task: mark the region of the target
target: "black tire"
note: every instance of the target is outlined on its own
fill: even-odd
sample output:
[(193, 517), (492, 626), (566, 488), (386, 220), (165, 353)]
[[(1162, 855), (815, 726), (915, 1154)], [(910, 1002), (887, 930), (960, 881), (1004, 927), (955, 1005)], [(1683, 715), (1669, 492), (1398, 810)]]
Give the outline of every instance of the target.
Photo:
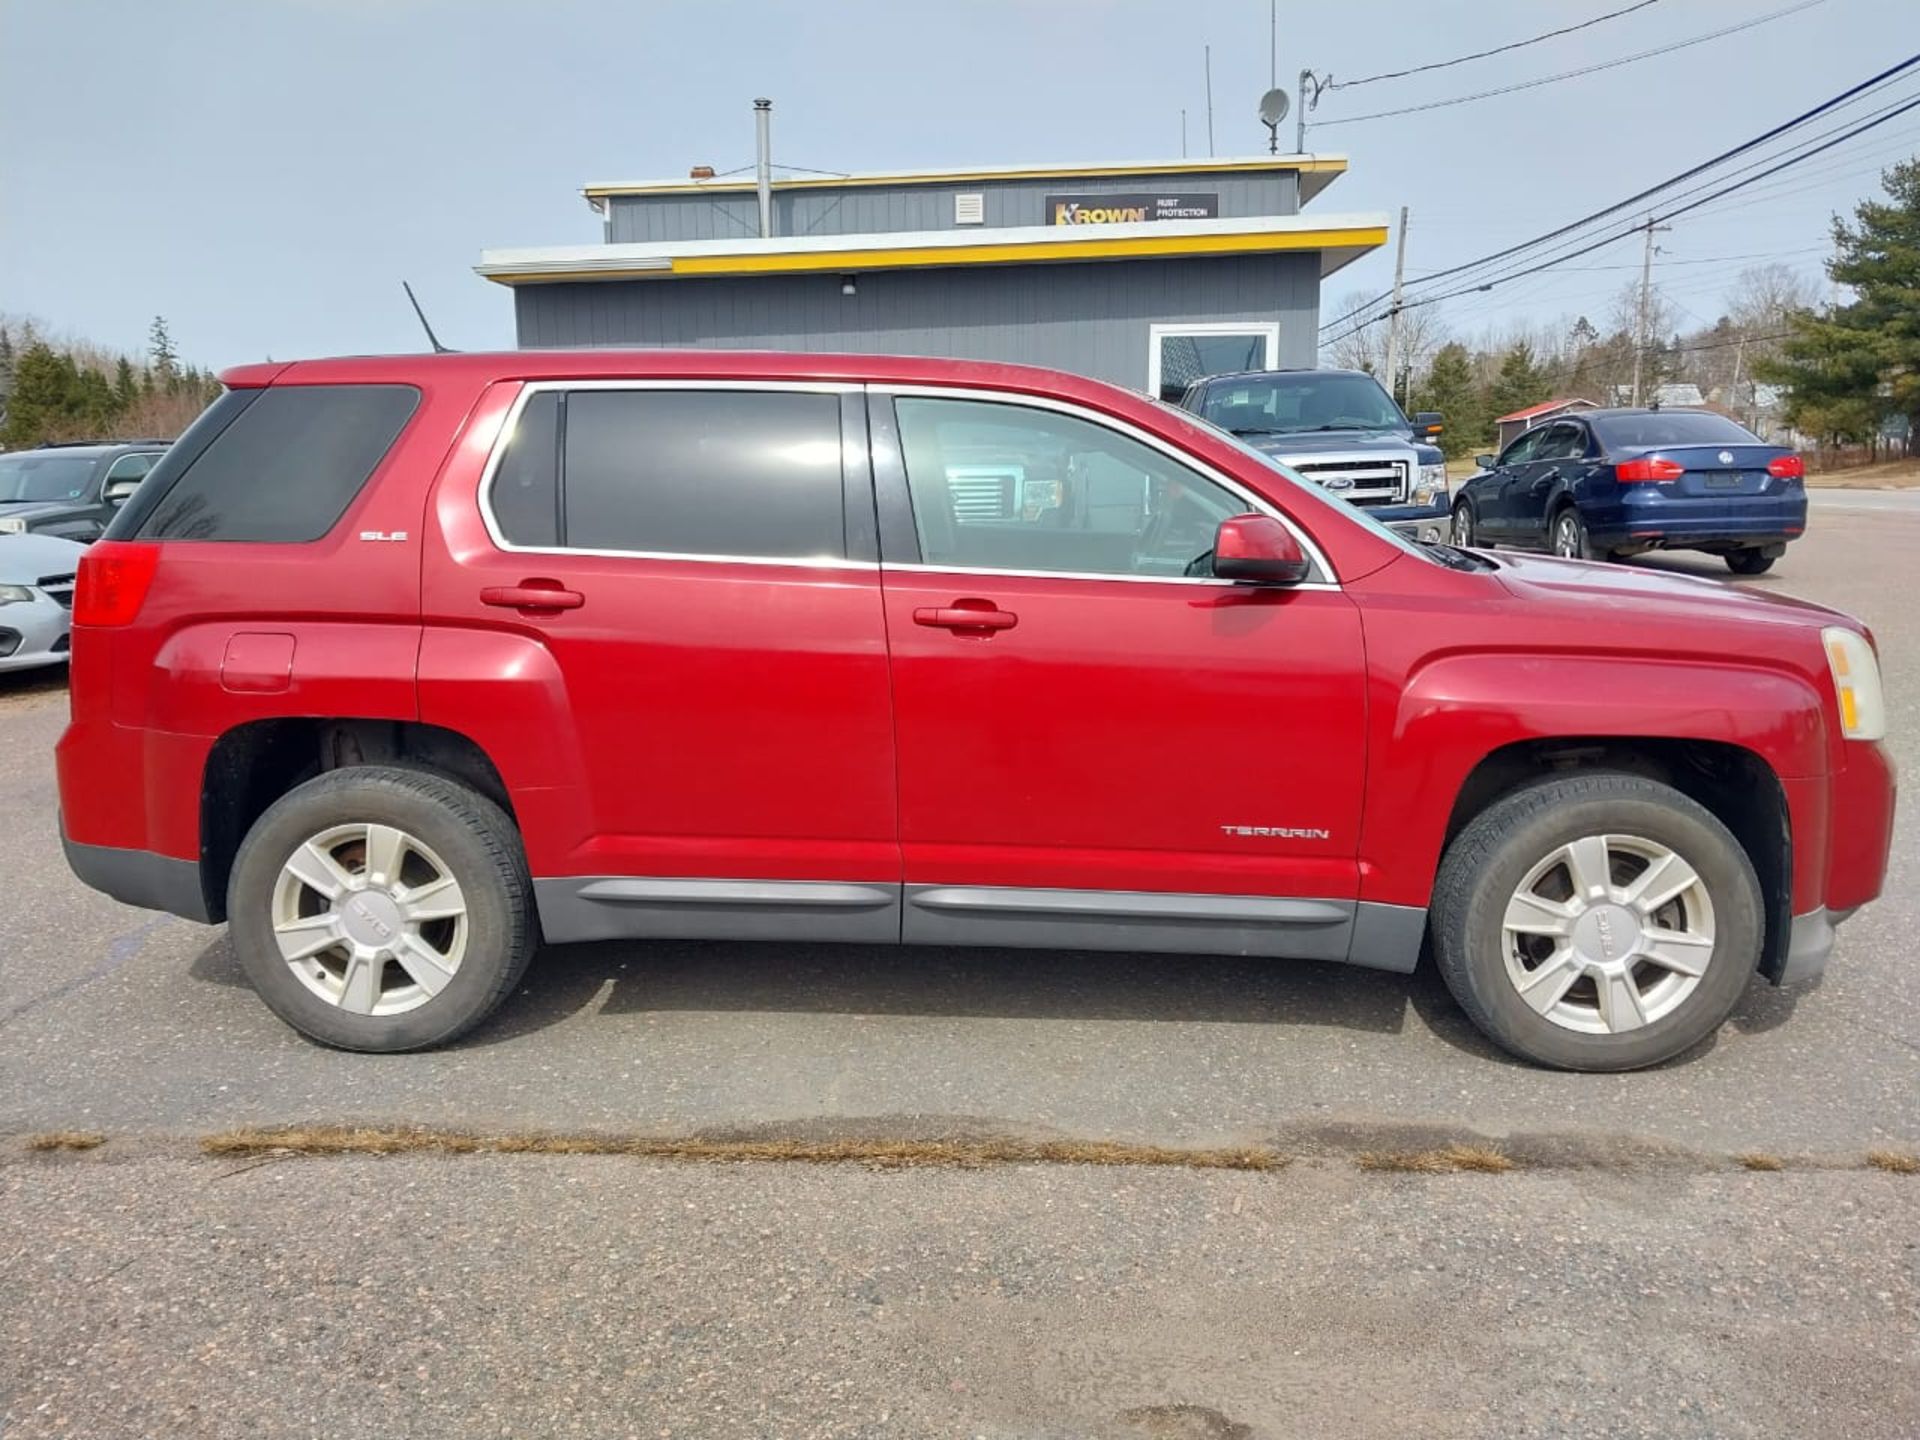
[(1583, 519), (1576, 508), (1569, 504), (1556, 511), (1549, 525), (1548, 536), (1548, 548), (1551, 553), (1567, 558), (1592, 560), (1600, 557), (1592, 545)]
[[(392, 1053), (431, 1048), (465, 1033), (491, 1013), (520, 980), (539, 942), (531, 882), (516, 827), (498, 805), (465, 786), (436, 774), (393, 767), (366, 766), (333, 770), (299, 785), (276, 801), (252, 826), (239, 848), (227, 891), (230, 937), (241, 966), (268, 1007), (301, 1033), (325, 1045), (352, 1051)], [(414, 1008), (387, 1016), (353, 1014), (314, 994), (295, 974), (274, 940), (272, 898), (281, 869), (296, 849), (331, 826), (358, 823), (392, 825), (423, 841), (446, 863), (466, 899), (466, 949), (445, 988)]]
[(1479, 535), (1477, 519), (1470, 502), (1462, 500), (1455, 505), (1452, 512), (1449, 540), (1455, 547), (1489, 549), (1493, 548), (1492, 544)]
[[(1705, 808), (1669, 786), (1641, 777), (1611, 772), (1591, 772), (1529, 785), (1500, 799), (1472, 820), (1448, 847), (1436, 882), (1430, 920), (1434, 955), (1448, 988), (1477, 1027), (1504, 1050), (1541, 1065), (1577, 1071), (1625, 1071), (1653, 1065), (1686, 1051), (1720, 1027), (1755, 973), (1764, 934), (1764, 902), (1751, 862), (1736, 838)], [(1503, 936), (1505, 908), (1532, 868), (1561, 845), (1593, 835), (1633, 835), (1670, 848), (1691, 866), (1705, 886), (1715, 921), (1713, 950), (1696, 987), (1672, 1011), (1637, 1029), (1597, 1035), (1563, 1027), (1530, 1007), (1508, 975)]]
[(1746, 576), (1763, 574), (1772, 568), (1777, 557), (1765, 553), (1758, 549), (1744, 549), (1727, 553), (1723, 558), (1729, 569), (1736, 574)]

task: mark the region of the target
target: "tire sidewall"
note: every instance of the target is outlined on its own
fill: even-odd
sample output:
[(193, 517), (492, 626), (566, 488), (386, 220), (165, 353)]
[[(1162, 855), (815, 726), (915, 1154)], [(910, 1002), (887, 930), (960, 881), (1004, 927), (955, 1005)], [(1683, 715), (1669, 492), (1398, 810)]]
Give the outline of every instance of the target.
[[(531, 946), (524, 900), (517, 906), (513, 886), (528, 884), (517, 844), (504, 857), (483, 830), (494, 821), (511, 836), (511, 825), (490, 801), (452, 782), (417, 772), (370, 767), (329, 772), (288, 792), (259, 818), (242, 843), (229, 883), (227, 920), (236, 957), (264, 1002), (287, 1023), (320, 1043), (356, 1051), (398, 1051), (431, 1047), (462, 1033), (490, 1012), (519, 971)], [(393, 1016), (358, 1016), (330, 1004), (306, 988), (280, 954), (273, 932), (270, 900), (283, 864), (299, 845), (334, 825), (375, 822), (399, 827), (432, 848), (459, 881), (468, 909), (468, 940), (459, 968), (441, 992), (413, 1009)]]
[[(1446, 917), (1452, 933), (1436, 936), (1448, 985), (1469, 991), (1468, 1009), (1495, 1040), (1525, 1057), (1558, 1067), (1582, 1070), (1626, 1070), (1656, 1064), (1698, 1044), (1725, 1020), (1755, 973), (1764, 933), (1764, 913), (1757, 877), (1737, 840), (1705, 810), (1667, 787), (1623, 777), (1618, 795), (1571, 799), (1515, 821), (1511, 797), (1474, 823), (1509, 824), (1488, 864), (1472, 881), (1463, 914)], [(1502, 931), (1505, 908), (1529, 870), (1554, 849), (1576, 838), (1603, 833), (1635, 835), (1670, 847), (1705, 881), (1713, 906), (1716, 932), (1714, 950), (1699, 985), (1676, 1011), (1628, 1035), (1589, 1035), (1563, 1028), (1535, 1012), (1520, 996), (1506, 972)]]

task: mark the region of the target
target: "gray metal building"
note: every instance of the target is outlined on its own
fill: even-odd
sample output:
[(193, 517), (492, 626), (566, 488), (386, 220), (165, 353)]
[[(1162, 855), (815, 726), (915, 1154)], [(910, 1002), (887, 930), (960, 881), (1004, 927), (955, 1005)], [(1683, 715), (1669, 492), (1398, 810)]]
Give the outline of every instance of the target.
[(1305, 216), (1301, 209), (1347, 168), (1339, 156), (1265, 156), (1255, 158), (1112, 165), (1016, 167), (778, 179), (769, 186), (766, 232), (754, 179), (712, 178), (589, 185), (582, 192), (604, 221), (601, 244), (485, 251), (477, 273), (514, 289), (519, 344), (528, 347), (609, 346), (723, 347), (910, 353), (1049, 365), (1167, 395), (1203, 372), (1315, 364), (1321, 280), (1388, 238), (1384, 215)]

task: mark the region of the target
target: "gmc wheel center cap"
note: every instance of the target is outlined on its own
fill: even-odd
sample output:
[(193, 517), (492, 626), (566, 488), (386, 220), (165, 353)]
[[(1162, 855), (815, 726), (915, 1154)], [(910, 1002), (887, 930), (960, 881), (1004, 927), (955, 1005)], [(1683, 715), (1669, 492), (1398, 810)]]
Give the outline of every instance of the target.
[(1639, 916), (1625, 906), (1609, 903), (1592, 905), (1576, 922), (1572, 931), (1573, 945), (1585, 960), (1603, 965), (1621, 962), (1637, 950), (1642, 935)]
[(388, 947), (401, 935), (404, 923), (399, 905), (387, 895), (372, 891), (358, 891), (345, 896), (339, 908), (342, 928), (354, 943), (377, 950)]

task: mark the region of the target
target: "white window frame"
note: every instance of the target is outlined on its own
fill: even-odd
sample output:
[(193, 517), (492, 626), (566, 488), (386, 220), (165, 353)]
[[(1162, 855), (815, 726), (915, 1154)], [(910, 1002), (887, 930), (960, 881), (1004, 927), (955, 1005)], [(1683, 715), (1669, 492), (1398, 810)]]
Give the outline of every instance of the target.
[(1278, 321), (1245, 321), (1178, 323), (1150, 323), (1147, 394), (1150, 398), (1159, 399), (1161, 394), (1161, 347), (1163, 339), (1187, 336), (1258, 335), (1266, 340), (1266, 370), (1278, 369), (1280, 327)]

